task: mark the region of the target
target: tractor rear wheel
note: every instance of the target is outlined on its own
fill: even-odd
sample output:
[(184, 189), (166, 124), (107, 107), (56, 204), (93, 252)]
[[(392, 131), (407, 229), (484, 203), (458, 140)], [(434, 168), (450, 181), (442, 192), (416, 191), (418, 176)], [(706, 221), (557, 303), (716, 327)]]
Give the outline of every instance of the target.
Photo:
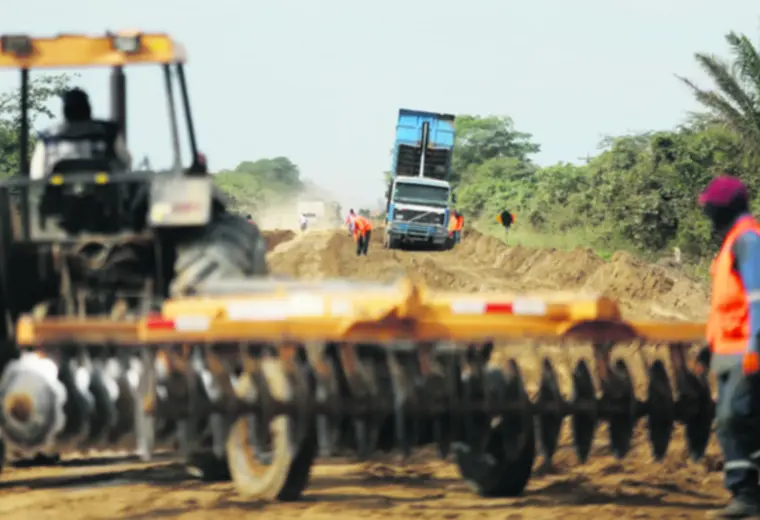
[(176, 254), (175, 275), (170, 288), (171, 296), (185, 296), (195, 294), (201, 285), (207, 282), (224, 279), (233, 279), (252, 276), (265, 276), (269, 273), (266, 261), (266, 243), (258, 227), (239, 216), (228, 214), (222, 214), (204, 228), (192, 234), (178, 244)]

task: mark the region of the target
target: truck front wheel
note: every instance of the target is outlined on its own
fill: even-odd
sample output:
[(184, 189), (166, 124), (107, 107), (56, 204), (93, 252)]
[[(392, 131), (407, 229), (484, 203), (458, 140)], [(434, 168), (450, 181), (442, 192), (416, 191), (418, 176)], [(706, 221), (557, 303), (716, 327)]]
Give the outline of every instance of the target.
[(392, 234), (386, 231), (384, 242), (384, 248), (391, 250), (398, 249), (400, 244), (400, 239)]

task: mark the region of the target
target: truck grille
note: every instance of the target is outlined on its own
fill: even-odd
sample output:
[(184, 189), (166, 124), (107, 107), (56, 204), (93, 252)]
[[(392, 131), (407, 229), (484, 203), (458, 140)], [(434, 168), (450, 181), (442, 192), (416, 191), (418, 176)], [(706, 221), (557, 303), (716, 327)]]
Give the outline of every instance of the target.
[(413, 223), (433, 225), (442, 225), (444, 221), (445, 215), (436, 213), (416, 210), (400, 210), (396, 209), (393, 214), (393, 219), (397, 221), (408, 222), (413, 220)]

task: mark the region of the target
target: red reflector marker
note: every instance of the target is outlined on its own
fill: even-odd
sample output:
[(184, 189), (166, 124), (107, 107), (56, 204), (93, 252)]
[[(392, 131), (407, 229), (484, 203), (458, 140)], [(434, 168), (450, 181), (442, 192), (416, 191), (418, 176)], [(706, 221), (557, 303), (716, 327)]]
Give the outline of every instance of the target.
[(488, 314), (492, 313), (495, 314), (512, 314), (514, 311), (512, 303), (487, 303), (485, 307), (485, 313)]
[(175, 325), (174, 320), (168, 319), (161, 316), (149, 316), (146, 321), (146, 325), (149, 330), (175, 330)]

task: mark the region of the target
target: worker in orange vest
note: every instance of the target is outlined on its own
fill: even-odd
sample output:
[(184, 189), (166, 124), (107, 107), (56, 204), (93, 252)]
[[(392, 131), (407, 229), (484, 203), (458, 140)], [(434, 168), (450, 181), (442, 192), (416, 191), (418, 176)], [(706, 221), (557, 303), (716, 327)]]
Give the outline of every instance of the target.
[(715, 513), (712, 518), (760, 518), (760, 473), (760, 342), (760, 223), (750, 214), (748, 191), (743, 181), (731, 176), (720, 176), (710, 182), (699, 198), (700, 204), (711, 221), (713, 228), (723, 239), (721, 247), (711, 266), (712, 290), (710, 314), (707, 326), (707, 339), (710, 346), (710, 353), (705, 361), (715, 373), (718, 385), (718, 401), (716, 409), (717, 435), (725, 460), (724, 469), (725, 485), (734, 498), (725, 508)]
[(449, 218), (449, 223), (448, 228), (449, 236), (455, 244), (460, 242), (461, 238), (461, 231), (463, 227), (464, 219), (462, 215), (455, 210), (451, 210)]
[(456, 244), (456, 234), (458, 222), (457, 218), (457, 214), (456, 210), (451, 210), (449, 217), (448, 228), (448, 234), (450, 239)]
[(367, 255), (369, 244), (371, 237), (372, 225), (369, 219), (361, 215), (355, 215), (353, 222), (354, 237), (357, 247), (357, 256), (363, 255)]

